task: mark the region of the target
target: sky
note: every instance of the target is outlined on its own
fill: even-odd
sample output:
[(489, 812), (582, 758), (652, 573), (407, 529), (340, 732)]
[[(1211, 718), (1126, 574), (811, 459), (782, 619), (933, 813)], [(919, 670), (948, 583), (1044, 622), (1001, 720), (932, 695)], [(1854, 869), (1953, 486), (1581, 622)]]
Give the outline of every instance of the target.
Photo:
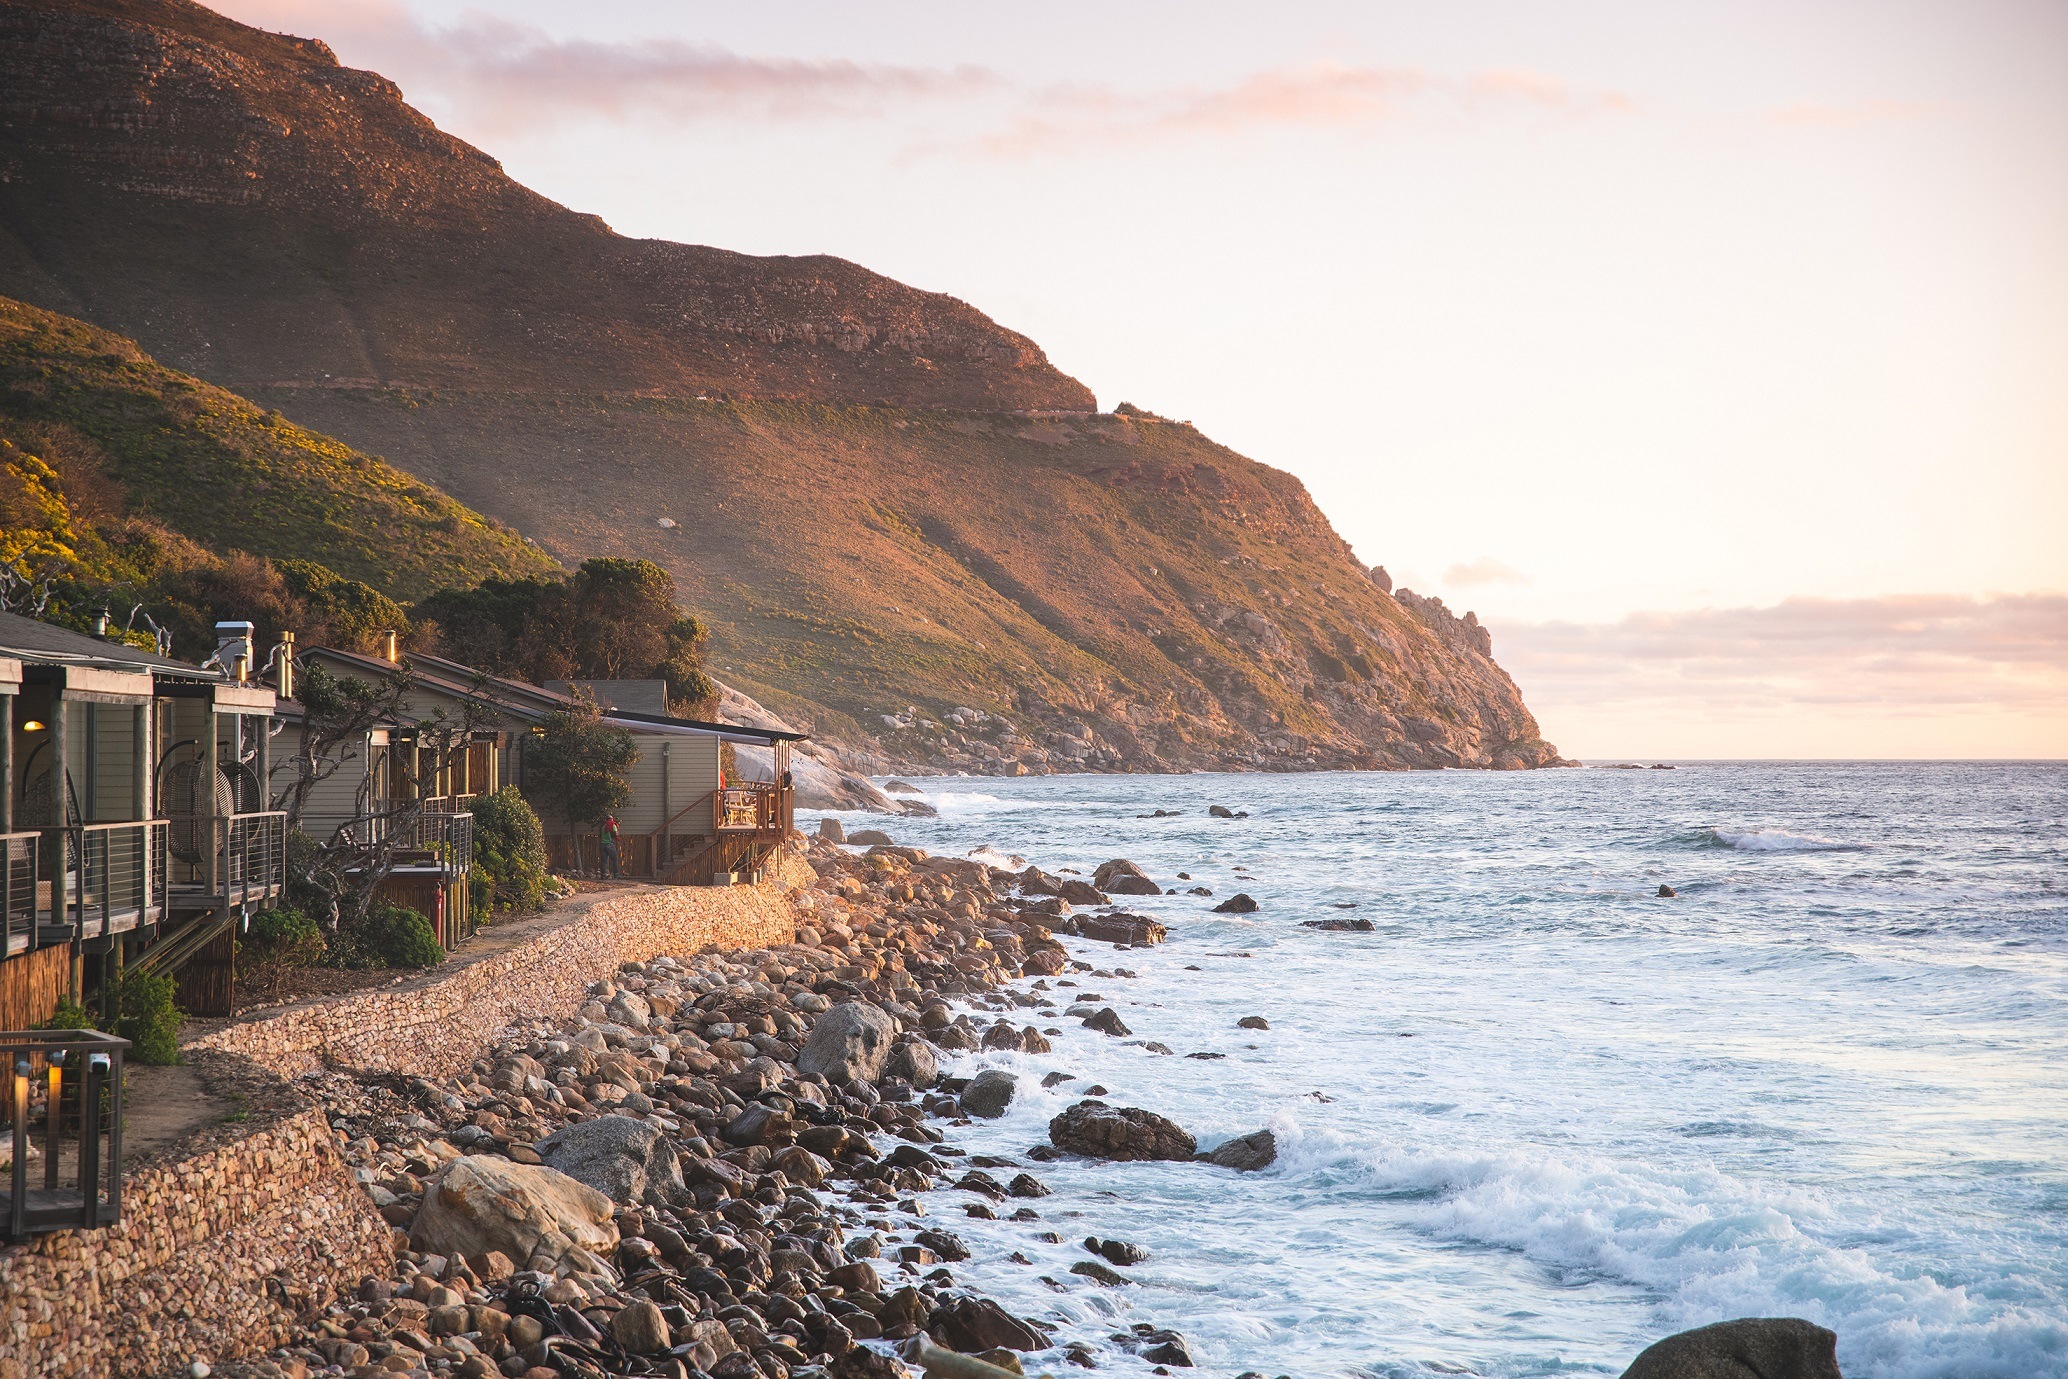
[(525, 184), (631, 234), (775, 254), (831, 253), (970, 303), (1031, 338), (1101, 398), (1192, 421), (1215, 440), (1299, 476), (1363, 560), (1484, 620), (1549, 739), (1578, 757), (2068, 757), (2068, 7), (2057, 0), (1335, 3), (711, 3), (641, 0), (580, 7), (529, 0), (228, 0), (217, 7), (246, 22), (327, 39), (346, 63), (382, 71), (442, 127), (492, 152)]

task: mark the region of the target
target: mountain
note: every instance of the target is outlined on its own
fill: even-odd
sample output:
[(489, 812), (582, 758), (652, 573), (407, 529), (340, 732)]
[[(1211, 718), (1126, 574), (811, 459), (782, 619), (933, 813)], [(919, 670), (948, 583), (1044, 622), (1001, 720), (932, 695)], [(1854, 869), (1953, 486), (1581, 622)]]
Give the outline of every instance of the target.
[(950, 297), (915, 290), (834, 258), (757, 258), (710, 248), (627, 239), (516, 184), (485, 154), (436, 130), (381, 77), (340, 67), (321, 42), (261, 33), (179, 0), (0, 0), (0, 291), (132, 335), (166, 361), (393, 462), (521, 530), (559, 558), (642, 554), (667, 566), (713, 630), (712, 671), (873, 766), (965, 769), (1539, 765), (1556, 761), (1476, 621), (1389, 587), (1361, 566), (1296, 479), (1218, 446), (1192, 428), (1130, 409), (1106, 415), (1032, 343)]
[[(16, 454), (63, 462), (75, 504), (150, 518), (208, 550), (314, 561), (404, 600), (440, 587), (554, 572), (557, 564), (501, 524), (471, 511), (424, 481), (217, 387), (160, 365), (127, 338), (48, 311), (0, 297), (0, 439)], [(29, 512), (12, 512), (10, 485), (0, 476), (0, 518), (20, 533), (34, 524)]]

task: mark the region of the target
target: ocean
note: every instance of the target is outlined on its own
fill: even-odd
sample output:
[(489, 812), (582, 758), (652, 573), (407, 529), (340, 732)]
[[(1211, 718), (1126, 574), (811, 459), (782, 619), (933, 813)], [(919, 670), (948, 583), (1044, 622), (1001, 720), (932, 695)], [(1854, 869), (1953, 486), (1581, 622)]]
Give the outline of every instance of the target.
[[(1165, 945), (1131, 950), (1066, 939), (1100, 973), (1058, 990), (1052, 1053), (960, 1055), (955, 1074), (999, 1066), (1021, 1075), (1006, 1117), (950, 1132), (950, 1144), (1016, 1159), (1051, 1186), (1036, 1222), (965, 1219), (958, 1191), (928, 1194), (928, 1213), (972, 1248), (957, 1277), (1073, 1339), (1102, 1345), (1102, 1369), (1148, 1371), (1108, 1338), (1141, 1323), (1183, 1332), (1204, 1375), (1617, 1375), (1644, 1346), (1672, 1332), (1734, 1316), (1799, 1315), (1834, 1329), (1848, 1379), (2068, 1375), (2068, 765), (1681, 763), (1677, 769), (915, 779), (937, 819), (842, 818), (931, 851), (1060, 870), (1129, 857), (1165, 886), (1216, 893), (1124, 899), (1170, 927)], [(1192, 1130), (1204, 1147), (1264, 1126), (1277, 1133), (1279, 1162), (1254, 1175), (1195, 1164), (1031, 1163), (1024, 1153), (1093, 1081)], [(1103, 1287), (1067, 1271), (1094, 1234), (1146, 1246), (1125, 1287)], [(1086, 992), (1104, 996), (1134, 1033), (1123, 1040), (1084, 1029), (1061, 1008)], [(1259, 902), (1252, 915), (1215, 915), (1210, 907), (1240, 890)], [(1373, 932), (1320, 932), (1302, 920), (1368, 918)], [(1250, 817), (1208, 818), (1213, 803)]]

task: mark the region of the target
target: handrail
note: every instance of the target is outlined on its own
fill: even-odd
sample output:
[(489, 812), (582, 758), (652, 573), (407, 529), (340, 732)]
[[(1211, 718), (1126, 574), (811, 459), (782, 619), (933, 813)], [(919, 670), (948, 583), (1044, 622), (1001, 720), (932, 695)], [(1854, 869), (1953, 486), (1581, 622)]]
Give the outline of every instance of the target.
[(43, 856), (40, 866), (57, 892), (39, 910), (48, 914), (48, 924), (68, 928), (74, 941), (85, 936), (89, 919), (96, 916), (103, 934), (114, 920), (133, 916), (140, 924), (163, 912), (167, 886), (169, 822), (161, 819), (88, 823), (40, 830)]
[(254, 899), (262, 902), (278, 896), (285, 887), (285, 811), (257, 811), (210, 818), (214, 882), (210, 890), (211, 897), (220, 897), (225, 904), (249, 905)]
[(382, 814), (357, 816), (340, 824), (332, 835), (333, 845), (369, 851), (377, 844), (390, 843), (399, 850), (433, 852), (447, 871), (458, 876), (471, 870), (473, 839), (473, 815), (469, 812), (418, 811), (403, 824), (395, 821), (410, 811), (400, 810)]
[(24, 947), (34, 947), (36, 940), (39, 834), (30, 831), (0, 834), (0, 944), (4, 944), (4, 953), (12, 954), (17, 938), (25, 939)]

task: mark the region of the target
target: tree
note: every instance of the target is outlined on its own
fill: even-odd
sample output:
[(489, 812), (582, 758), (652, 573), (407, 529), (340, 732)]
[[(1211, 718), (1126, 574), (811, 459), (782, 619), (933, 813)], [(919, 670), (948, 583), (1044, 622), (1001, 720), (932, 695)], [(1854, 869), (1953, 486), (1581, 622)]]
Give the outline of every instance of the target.
[(605, 815), (623, 806), (631, 797), (629, 773), (639, 754), (630, 732), (606, 724), (594, 699), (578, 693), (574, 707), (546, 715), (524, 747), (527, 788), (551, 804), (566, 823), (573, 840), (575, 869), (582, 870), (580, 834), (583, 827), (599, 825)]
[(708, 629), (696, 618), (681, 612), (673, 576), (652, 561), (597, 557), (584, 562), (568, 580), (486, 581), (476, 589), (440, 591), (415, 606), (419, 621), (435, 625), (444, 654), (462, 662), (532, 679), (660, 679), (666, 681), (671, 709), (692, 717), (715, 710), (718, 688), (700, 666)]

